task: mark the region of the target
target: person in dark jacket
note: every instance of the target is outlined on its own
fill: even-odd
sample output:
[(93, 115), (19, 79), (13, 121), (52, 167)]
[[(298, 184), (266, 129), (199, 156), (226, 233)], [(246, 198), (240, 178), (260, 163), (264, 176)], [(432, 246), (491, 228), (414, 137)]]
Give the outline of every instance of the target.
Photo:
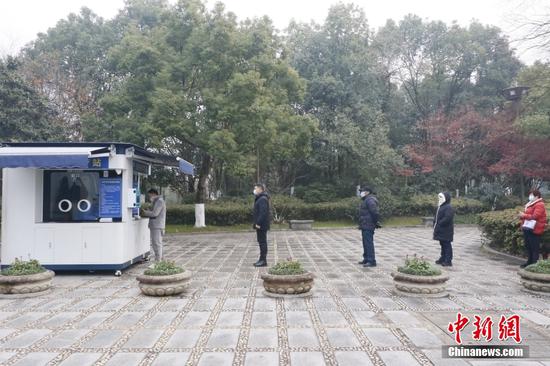
[(452, 242), (454, 238), (454, 211), (451, 205), (451, 196), (449, 192), (438, 193), (438, 208), (434, 218), (434, 222), (433, 239), (439, 241), (441, 248), (440, 258), (435, 263), (444, 266), (452, 266), (453, 253), (452, 246)]
[(363, 260), (358, 263), (361, 264), (365, 267), (375, 267), (376, 265), (374, 242), (374, 233), (376, 228), (379, 227), (379, 214), (378, 201), (374, 194), (373, 190), (371, 188), (363, 186), (360, 190), (360, 194), (362, 201), (359, 210), (359, 228), (362, 232), (363, 252)]
[(270, 228), (270, 210), (269, 197), (265, 191), (265, 187), (263, 184), (257, 183), (254, 188), (255, 201), (253, 211), (253, 218), (254, 222), (253, 227), (256, 231), (258, 244), (260, 249), (260, 256), (258, 261), (253, 265), (256, 267), (263, 267), (267, 266), (267, 254), (268, 250), (267, 241), (267, 232)]

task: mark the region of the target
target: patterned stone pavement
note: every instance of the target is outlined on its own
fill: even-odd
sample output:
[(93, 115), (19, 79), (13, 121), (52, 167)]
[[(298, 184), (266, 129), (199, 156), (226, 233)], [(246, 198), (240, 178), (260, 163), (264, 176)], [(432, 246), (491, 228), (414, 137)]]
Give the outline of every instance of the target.
[[(300, 299), (274, 299), (263, 296), (259, 271), (251, 266), (258, 254), (253, 233), (184, 235), (167, 237), (166, 256), (195, 272), (189, 291), (179, 298), (152, 298), (141, 295), (134, 276), (144, 270), (145, 264), (135, 266), (118, 278), (108, 274), (57, 275), (54, 281), (55, 289), (46, 295), (27, 299), (0, 299), (0, 364), (5, 365), (217, 365), (399, 365), (550, 365), (550, 298), (531, 295), (522, 291), (516, 273), (517, 265), (480, 251), (480, 232), (474, 227), (457, 227), (454, 267), (450, 271), (450, 297), (434, 299), (400, 297), (394, 294), (390, 272), (409, 254), (417, 253), (431, 259), (438, 256), (438, 244), (430, 239), (430, 229), (418, 228), (379, 229), (375, 237), (378, 267), (367, 270), (356, 264), (361, 252), (360, 233), (356, 230), (281, 231), (270, 233), (269, 263), (289, 257), (301, 260), (317, 277), (313, 297)], [(500, 315), (520, 314), (524, 343), (530, 347), (530, 359), (503, 362), (441, 359), (441, 345), (453, 344), (453, 339), (446, 329), (459, 310), (466, 315), (493, 315), (496, 324)], [(466, 344), (480, 343), (471, 340), (471, 327), (462, 334)]]

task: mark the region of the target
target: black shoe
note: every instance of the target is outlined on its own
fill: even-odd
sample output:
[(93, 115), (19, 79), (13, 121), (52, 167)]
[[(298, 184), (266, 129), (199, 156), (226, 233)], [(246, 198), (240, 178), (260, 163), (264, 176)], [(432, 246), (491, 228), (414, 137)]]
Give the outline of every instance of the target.
[(358, 264), (363, 265), (367, 263), (364, 259), (363, 261), (359, 261)]
[(441, 266), (446, 267), (452, 267), (452, 263), (450, 262), (443, 262), (442, 261)]
[(439, 259), (435, 261), (436, 262), (434, 263), (439, 265), (443, 263), (443, 260), (441, 259)]
[(366, 262), (367, 263), (363, 264), (363, 267), (375, 267), (377, 266), (376, 263)]
[(253, 265), (256, 267), (265, 267), (267, 266), (267, 262), (264, 260), (260, 260)]
[(521, 264), (520, 267), (520, 268), (524, 268), (528, 266), (529, 264), (530, 263), (523, 263), (525, 264)]

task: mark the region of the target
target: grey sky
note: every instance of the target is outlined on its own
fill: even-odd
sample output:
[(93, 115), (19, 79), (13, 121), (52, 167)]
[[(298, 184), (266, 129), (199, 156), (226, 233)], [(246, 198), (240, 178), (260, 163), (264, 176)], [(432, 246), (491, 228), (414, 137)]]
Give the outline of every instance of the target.
[[(530, 16), (548, 10), (543, 1), (537, 0), (464, 0), (459, 1), (425, 0), (356, 0), (347, 2), (352, 2), (360, 6), (365, 10), (371, 27), (377, 28), (383, 25), (388, 18), (398, 20), (408, 13), (413, 13), (430, 20), (442, 20), (448, 23), (455, 21), (462, 25), (467, 25), (473, 18), (483, 23), (499, 26), (512, 40), (517, 39), (522, 35), (517, 30), (517, 18)], [(104, 18), (112, 18), (124, 4), (123, 0), (0, 0), (0, 55), (14, 54), (25, 44), (34, 39), (37, 33), (45, 31), (72, 12), (78, 12), (82, 6), (88, 7)], [(285, 28), (291, 19), (306, 22), (312, 20), (322, 22), (330, 6), (339, 0), (224, 0), (227, 9), (234, 12), (240, 18), (268, 15), (279, 29)], [(527, 47), (519, 43), (512, 43), (518, 50), (518, 55), (524, 62), (531, 63), (536, 59), (548, 56), (539, 52), (526, 50)], [(215, 2), (210, 0), (207, 4), (211, 5)]]

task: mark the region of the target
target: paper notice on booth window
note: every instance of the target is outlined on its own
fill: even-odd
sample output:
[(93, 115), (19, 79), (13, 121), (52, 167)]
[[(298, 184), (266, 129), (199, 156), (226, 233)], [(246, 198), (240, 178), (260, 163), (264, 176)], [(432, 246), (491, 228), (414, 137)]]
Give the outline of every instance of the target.
[(533, 230), (536, 224), (536, 220), (525, 220), (522, 227), (525, 229)]
[(99, 216), (103, 218), (120, 218), (122, 215), (122, 204), (121, 202), (122, 198), (121, 194), (122, 184), (122, 180), (119, 178), (101, 178), (100, 181), (100, 195)]

